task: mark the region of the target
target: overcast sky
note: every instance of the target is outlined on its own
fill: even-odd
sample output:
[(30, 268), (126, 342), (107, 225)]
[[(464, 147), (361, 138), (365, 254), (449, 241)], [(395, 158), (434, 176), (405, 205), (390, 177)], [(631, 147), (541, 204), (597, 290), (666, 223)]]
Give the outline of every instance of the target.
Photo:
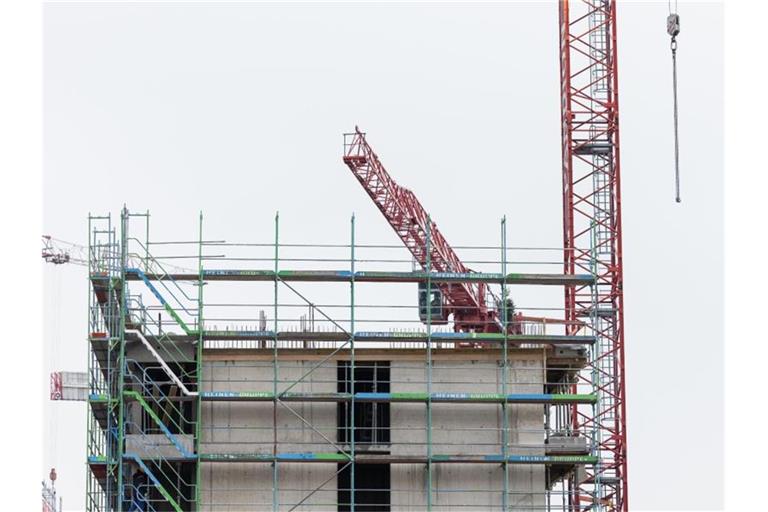
[[(152, 212), (154, 239), (188, 239), (197, 235), (197, 214), (204, 210), (206, 234), (218, 239), (270, 241), (275, 210), (280, 211), (283, 240), (297, 242), (348, 241), (350, 214), (356, 213), (359, 242), (398, 243), (394, 234), (341, 161), (342, 134), (359, 124), (393, 176), (416, 193), (454, 245), (498, 243), (500, 217), (507, 215), (510, 246), (562, 246), (557, 12), (555, 3), (473, 4), (115, 4), (50, 4), (45, 7), (44, 78), (44, 231), (58, 238), (85, 244), (88, 212), (117, 214), (122, 205)], [(619, 4), (619, 52), (624, 230), (630, 496), (633, 510), (720, 508), (722, 501), (723, 210), (722, 205), (722, 9), (718, 3), (681, 4), (682, 30), (679, 40), (679, 81), (683, 204), (673, 203), (671, 65), (665, 22), (667, 3)], [(84, 268), (47, 266), (45, 272), (46, 368), (84, 371), (87, 361), (87, 282)], [(56, 465), (66, 510), (79, 510), (84, 506), (86, 409), (82, 403), (48, 403), (46, 395), (46, 456), (40, 476)]]

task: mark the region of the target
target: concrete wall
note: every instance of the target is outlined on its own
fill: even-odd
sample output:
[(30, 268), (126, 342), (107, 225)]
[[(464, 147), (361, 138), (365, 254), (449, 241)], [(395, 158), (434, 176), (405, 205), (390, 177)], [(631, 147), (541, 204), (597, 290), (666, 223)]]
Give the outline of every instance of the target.
[[(432, 405), (432, 455), (485, 455), (501, 453), (503, 419), (501, 406), (494, 404), (457, 404), (437, 403)], [(432, 479), (432, 506), (438, 510), (460, 510), (457, 506), (472, 504), (480, 509), (500, 507), (504, 486), (504, 471), (500, 465), (486, 464), (452, 464), (433, 464)], [(496, 362), (483, 360), (445, 361), (436, 360), (433, 364), (432, 392), (499, 393), (503, 391), (503, 372)], [(426, 455), (426, 412), (424, 404), (392, 404), (392, 453), (403, 455)], [(518, 445), (543, 445), (543, 405), (509, 405), (507, 409), (508, 423), (511, 429), (508, 452), (515, 455), (545, 454), (543, 448), (522, 447)], [(391, 465), (391, 489), (405, 489), (411, 492), (391, 494), (392, 510), (422, 510), (426, 505), (426, 473), (423, 465)], [(517, 504), (518, 508), (544, 506), (545, 473), (543, 466), (527, 465), (521, 466), (509, 465), (510, 504)], [(541, 393), (544, 380), (542, 357), (537, 354), (510, 361), (507, 371), (507, 393)], [(425, 391), (427, 376), (426, 365), (412, 362), (400, 365), (393, 363), (391, 373), (391, 392)]]
[[(202, 419), (203, 433), (201, 444), (203, 453), (272, 453), (274, 438), (273, 434), (274, 406), (272, 402), (204, 402)], [(327, 403), (289, 402), (277, 406), (278, 448), (279, 452), (336, 452), (322, 436), (336, 441), (336, 404)], [(273, 368), (269, 365), (228, 361), (203, 364), (203, 391), (273, 391)], [(336, 393), (336, 365), (320, 367), (313, 371), (303, 380), (291, 388), (289, 392), (324, 393)], [(311, 361), (293, 361), (278, 369), (279, 393), (309, 372), (315, 363)]]
[[(203, 463), (201, 479), (201, 511), (222, 512), (251, 512), (272, 509), (273, 499), (273, 468), (271, 464), (257, 463), (208, 463)], [(336, 481), (334, 476), (338, 468), (336, 464), (313, 463), (309, 464), (293, 464), (283, 463), (278, 466), (278, 491), (276, 500), (281, 510), (289, 510), (325, 481), (331, 479), (321, 490), (308, 498), (298, 510), (327, 511), (336, 511)]]
[[(269, 402), (205, 402), (203, 406), (201, 452), (206, 453), (272, 453), (273, 433), (273, 404)], [(432, 453), (442, 455), (481, 455), (501, 453), (502, 409), (498, 404), (432, 404)], [(267, 509), (272, 506), (272, 465), (260, 463), (204, 463), (201, 484), (203, 510), (238, 511)], [(433, 464), (432, 479), (432, 502), (435, 510), (466, 510), (468, 505), (482, 509), (500, 508), (504, 486), (504, 469), (498, 464), (452, 464)], [(305, 501), (308, 510), (336, 510), (336, 464), (304, 463), (280, 463), (278, 477), (280, 492), (277, 498), (287, 510), (324, 481), (329, 480), (323, 489)], [(501, 393), (503, 389), (502, 370), (494, 360), (472, 360), (450, 361), (436, 359), (433, 368), (433, 392)], [(241, 361), (211, 361), (203, 364), (203, 391), (272, 391), (272, 370), (269, 362)], [(426, 408), (424, 404), (392, 403), (391, 408), (391, 455), (427, 455)], [(423, 510), (427, 504), (425, 464), (391, 464), (392, 511)], [(509, 438), (509, 454), (543, 454), (543, 448), (527, 448), (518, 445), (543, 445), (543, 405), (508, 405), (508, 421), (513, 430)], [(284, 407), (279, 404), (277, 414), (279, 452), (337, 452), (336, 448)], [(520, 511), (544, 506), (544, 465), (509, 466), (510, 504)], [(527, 354), (511, 360), (508, 371), (508, 393), (541, 393), (543, 384), (542, 355)], [(425, 392), (427, 375), (425, 361), (416, 359), (408, 362), (391, 361), (391, 392)], [(336, 403), (288, 403), (292, 409), (331, 440), (336, 442)], [(297, 392), (336, 392), (336, 362), (328, 362), (290, 390)], [(315, 365), (317, 360), (283, 363), (279, 369), (280, 380), (296, 380)]]
[[(234, 454), (251, 453), (272, 454), (274, 436), (273, 431), (274, 411), (273, 402), (203, 402), (201, 453), (225, 453)], [(235, 512), (271, 509), (273, 501), (273, 470), (271, 464), (257, 463), (204, 463), (201, 484), (202, 510)], [(277, 407), (278, 452), (337, 452), (322, 436), (336, 442), (336, 404), (293, 402)], [(280, 491), (275, 498), (287, 511), (309, 493), (301, 490), (313, 490), (330, 478), (322, 491), (316, 493), (304, 502), (312, 510), (337, 510), (331, 504), (336, 502), (336, 464), (312, 463), (279, 464), (278, 481)], [(273, 391), (273, 365), (247, 361), (219, 361), (203, 364), (203, 391)], [(319, 393), (337, 392), (335, 363), (316, 369), (289, 391)], [(286, 362), (278, 368), (279, 392), (285, 389), (310, 371), (317, 362), (311, 361)]]

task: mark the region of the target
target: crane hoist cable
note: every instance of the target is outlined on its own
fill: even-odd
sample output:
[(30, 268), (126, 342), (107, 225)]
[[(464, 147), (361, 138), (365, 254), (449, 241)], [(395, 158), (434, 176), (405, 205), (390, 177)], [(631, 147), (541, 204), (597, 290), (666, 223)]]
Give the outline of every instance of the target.
[(677, 84), (677, 62), (676, 58), (677, 52), (677, 36), (680, 31), (680, 17), (677, 13), (677, 3), (675, 0), (675, 12), (673, 12), (669, 3), (670, 11), (667, 20), (667, 31), (671, 38), (670, 45), (672, 56), (673, 80), (673, 107), (674, 129), (674, 150), (675, 172), (675, 199), (677, 203), (681, 203), (680, 190), (679, 146), (678, 123), (678, 107)]

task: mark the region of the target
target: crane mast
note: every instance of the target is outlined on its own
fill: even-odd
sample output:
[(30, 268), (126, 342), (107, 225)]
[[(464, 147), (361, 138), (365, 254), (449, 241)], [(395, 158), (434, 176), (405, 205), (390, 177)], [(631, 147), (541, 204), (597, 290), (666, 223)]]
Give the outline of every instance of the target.
[(575, 429), (593, 433), (595, 449), (601, 463), (571, 480), (571, 510), (595, 509), (622, 512), (628, 512), (627, 484), (622, 236), (621, 221), (619, 118), (615, 0), (559, 0), (563, 206), (564, 273), (595, 272), (596, 286), (567, 286), (565, 292), (566, 325), (575, 326), (578, 318), (590, 318), (598, 341), (590, 365), (591, 372), (584, 372), (579, 378), (591, 380), (598, 390), (598, 400), (594, 410), (587, 411), (576, 406), (572, 407), (572, 422)]
[[(354, 133), (345, 134), (344, 154), (343, 160), (363, 187), (422, 269), (439, 272), (468, 273), (473, 272), (466, 267), (444, 237), (414, 194), (409, 190), (397, 184), (384, 167), (366, 139), (365, 134), (356, 127)], [(451, 283), (438, 286), (445, 300), (447, 313), (454, 315), (454, 330), (467, 332), (498, 332), (502, 330), (496, 310), (486, 306), (487, 286), (483, 283)]]

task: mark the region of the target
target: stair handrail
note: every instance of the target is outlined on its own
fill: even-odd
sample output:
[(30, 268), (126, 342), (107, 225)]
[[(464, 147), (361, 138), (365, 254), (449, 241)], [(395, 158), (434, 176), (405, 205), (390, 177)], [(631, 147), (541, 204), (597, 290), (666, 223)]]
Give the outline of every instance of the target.
[[(157, 390), (161, 393), (160, 398), (167, 403), (170, 403), (174, 412), (178, 414), (182, 420), (181, 424), (171, 417), (171, 425), (177, 428), (182, 435), (185, 431), (185, 426), (191, 426), (195, 423), (185, 418), (182, 410), (174, 405), (172, 400), (157, 386)], [(153, 389), (149, 388), (147, 384), (140, 379), (128, 368), (125, 369), (127, 373), (139, 387), (143, 393), (139, 393), (146, 402), (148, 398), (154, 403), (158, 405), (158, 407), (163, 408), (163, 405), (153, 393)]]
[[(154, 327), (159, 334), (153, 335), (159, 347), (168, 355), (170, 359), (179, 360), (186, 362), (194, 362), (194, 358), (188, 358), (183, 352), (183, 351), (174, 344), (170, 333), (160, 331), (160, 324), (151, 317), (151, 315), (147, 315), (143, 330), (146, 335), (149, 335), (150, 331), (149, 327)], [(191, 341), (191, 345), (196, 345), (199, 340), (195, 336)], [(176, 350), (170, 351), (165, 342), (171, 342), (170, 345)], [(126, 333), (132, 332), (132, 329), (127, 329)]]
[[(196, 456), (192, 453), (188, 452), (175, 436), (162, 421), (147, 403), (141, 395), (134, 391), (123, 391), (124, 396), (132, 398), (137, 401), (150, 416), (154, 422), (158, 425), (163, 433), (179, 452), (186, 458), (193, 458)], [(137, 430), (140, 435), (147, 436), (139, 427)], [(131, 424), (136, 425), (135, 422), (127, 421), (126, 425)]]
[(131, 453), (126, 453), (125, 457), (134, 461), (144, 472), (155, 485), (155, 486), (176, 512), (182, 512), (182, 509), (176, 500), (172, 497), (150, 469), (138, 455)]
[[(144, 271), (139, 268), (130, 267), (126, 268), (126, 272), (136, 273), (160, 302), (166, 310), (176, 321), (187, 334), (192, 334), (196, 332), (188, 327), (176, 311), (149, 279)], [(159, 281), (162, 285), (171, 295), (175, 300), (181, 309), (192, 318), (196, 319), (197, 308), (192, 308), (192, 311), (186, 308), (167, 286), (162, 281)]]
[[(167, 464), (170, 471), (164, 471), (161, 466), (156, 466), (161, 475), (169, 481), (172, 490), (179, 494), (184, 494), (175, 482), (180, 482), (183, 487), (194, 489), (198, 486), (189, 482), (179, 473), (172, 464)], [(150, 460), (168, 463), (167, 457), (161, 453), (157, 447), (152, 442), (145, 433), (138, 434), (145, 439), (145, 449), (148, 451), (154, 451), (154, 453), (146, 456)], [(132, 452), (125, 454), (128, 456), (141, 458), (138, 453)], [(128, 425), (136, 425), (132, 422), (129, 422)]]
[[(196, 301), (196, 297), (189, 297), (186, 293), (178, 284), (172, 276), (158, 260), (152, 255), (149, 252), (145, 245), (140, 240), (133, 238), (129, 239), (136, 242), (141, 248), (145, 250), (145, 256), (143, 257), (138, 254), (130, 253), (129, 257), (132, 255), (140, 261), (146, 261), (148, 257), (152, 262), (155, 265), (162, 270), (162, 274), (163, 278), (159, 280), (162, 281), (164, 277), (167, 277), (174, 283), (187, 300)], [(191, 273), (196, 274), (199, 272), (197, 271), (191, 271)], [(147, 267), (146, 262), (145, 267)]]
[(198, 391), (190, 391), (182, 381), (177, 376), (157, 352), (151, 344), (140, 331), (133, 329), (126, 329), (125, 332), (127, 333), (136, 335), (161, 366), (166, 373), (184, 393), (187, 396), (198, 396)]

